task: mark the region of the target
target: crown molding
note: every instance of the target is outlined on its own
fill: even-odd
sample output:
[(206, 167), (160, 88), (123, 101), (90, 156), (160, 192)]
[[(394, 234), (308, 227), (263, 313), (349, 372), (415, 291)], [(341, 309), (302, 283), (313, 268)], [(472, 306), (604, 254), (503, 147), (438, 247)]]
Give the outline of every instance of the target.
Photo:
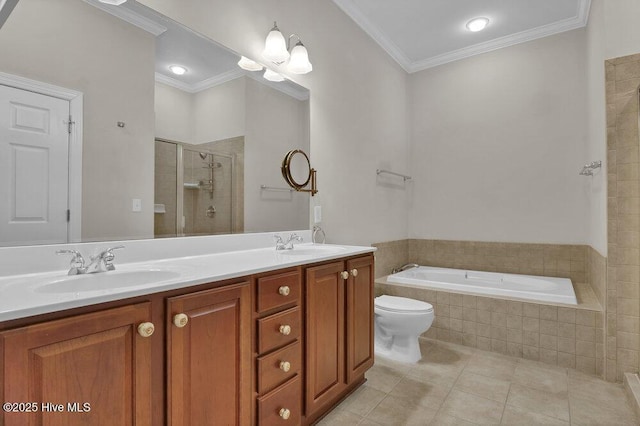
[(190, 93), (194, 94), (236, 79), (245, 75), (243, 70), (237, 69), (239, 70), (231, 70), (213, 77), (204, 80), (197, 83), (191, 84), (186, 83), (174, 78), (155, 72), (155, 81), (178, 89)]
[(85, 2), (95, 7), (127, 22), (157, 37), (167, 31), (167, 28), (127, 8), (103, 3), (98, 0), (82, 0)]
[(588, 22), (591, 0), (580, 0), (576, 16), (570, 18), (478, 44), (417, 61), (411, 61), (398, 46), (394, 43), (363, 15), (351, 0), (333, 0), (342, 10), (372, 38), (408, 73), (412, 73), (484, 53), (568, 31), (584, 27)]
[(285, 82), (274, 82), (264, 79), (261, 74), (254, 72), (246, 72), (245, 75), (253, 80), (296, 99), (300, 101), (304, 101), (309, 99), (309, 91), (305, 89), (306, 90), (297, 90), (289, 85), (287, 84), (282, 84)]

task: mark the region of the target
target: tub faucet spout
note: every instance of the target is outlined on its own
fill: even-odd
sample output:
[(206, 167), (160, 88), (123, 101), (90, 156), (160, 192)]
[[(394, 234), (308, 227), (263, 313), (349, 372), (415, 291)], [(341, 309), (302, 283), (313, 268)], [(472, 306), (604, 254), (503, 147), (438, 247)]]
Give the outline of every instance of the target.
[(392, 270), (392, 274), (393, 274), (404, 271), (411, 268), (415, 268), (419, 267), (419, 265), (414, 263), (410, 263), (394, 269)]

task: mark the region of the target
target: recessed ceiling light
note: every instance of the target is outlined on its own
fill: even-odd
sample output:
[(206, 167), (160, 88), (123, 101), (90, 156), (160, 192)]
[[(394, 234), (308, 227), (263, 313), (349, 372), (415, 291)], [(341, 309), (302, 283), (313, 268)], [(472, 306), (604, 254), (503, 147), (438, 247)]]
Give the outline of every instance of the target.
[(470, 31), (475, 32), (481, 31), (486, 28), (486, 27), (489, 23), (489, 19), (485, 17), (478, 17), (480, 18), (475, 18), (471, 20), (466, 24), (466, 28)]
[(112, 5), (120, 5), (126, 2), (128, 0), (98, 0), (102, 3), (104, 3)]
[(175, 65), (173, 65), (169, 67), (170, 71), (177, 75), (184, 75), (187, 71), (187, 69), (181, 66)]

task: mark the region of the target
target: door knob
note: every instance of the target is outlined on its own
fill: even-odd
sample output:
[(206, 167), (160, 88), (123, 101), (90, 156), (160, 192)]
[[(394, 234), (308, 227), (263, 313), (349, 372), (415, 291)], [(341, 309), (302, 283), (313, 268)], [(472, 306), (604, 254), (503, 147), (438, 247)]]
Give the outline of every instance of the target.
[(354, 269), (351, 270), (351, 274), (354, 278), (355, 277), (358, 275), (358, 270), (354, 268)]
[(348, 279), (349, 275), (350, 274), (346, 271), (342, 271), (344, 272), (341, 272), (341, 278), (344, 280)]

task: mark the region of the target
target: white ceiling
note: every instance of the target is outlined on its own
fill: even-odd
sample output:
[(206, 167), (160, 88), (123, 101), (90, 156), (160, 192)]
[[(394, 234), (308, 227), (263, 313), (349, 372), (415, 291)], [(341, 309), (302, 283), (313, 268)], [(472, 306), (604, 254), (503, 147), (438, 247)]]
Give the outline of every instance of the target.
[[(587, 22), (591, 0), (376, 0), (332, 0), (408, 72), (414, 72), (486, 52), (585, 26)], [(488, 17), (491, 24), (483, 31), (474, 33), (467, 30), (465, 24), (474, 17)]]
[[(121, 5), (115, 6), (102, 3), (98, 0), (82, 0), (143, 30), (155, 35), (155, 75), (157, 81), (190, 93), (196, 93), (237, 78), (246, 76), (300, 100), (308, 99), (310, 91), (289, 80), (281, 82), (271, 82), (262, 78), (262, 72), (250, 72), (240, 69), (237, 64), (240, 57), (237, 53), (173, 20), (133, 0), (129, 0)], [(180, 65), (189, 70), (186, 74), (179, 76), (172, 73), (168, 68), (172, 65)]]

